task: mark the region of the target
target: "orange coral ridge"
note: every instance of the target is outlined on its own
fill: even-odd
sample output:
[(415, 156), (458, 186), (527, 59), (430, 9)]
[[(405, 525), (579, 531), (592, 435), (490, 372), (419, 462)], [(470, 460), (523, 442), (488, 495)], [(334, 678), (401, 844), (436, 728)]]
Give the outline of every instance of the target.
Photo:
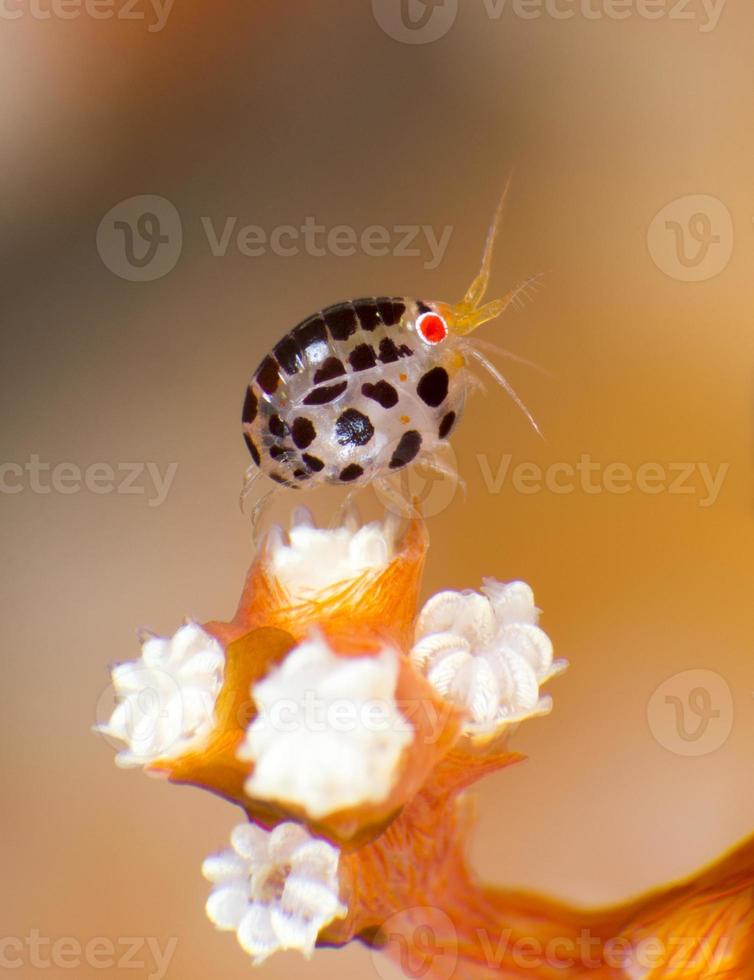
[[(295, 819), (344, 848), (340, 870), (342, 899), (349, 905), (348, 917), (327, 927), (320, 935), (320, 945), (342, 945), (356, 937), (391, 954), (409, 976), (438, 980), (534, 977), (543, 980), (580, 977), (667, 980), (725, 977), (729, 980), (754, 980), (754, 838), (684, 884), (665, 888), (615, 909), (582, 911), (540, 896), (480, 886), (469, 870), (464, 847), (470, 833), (470, 807), (461, 792), (482, 776), (523, 758), (493, 742), (482, 749), (460, 735), (462, 720), (414, 669), (408, 658), (427, 543), (425, 526), (416, 520), (409, 527), (398, 554), (383, 572), (365, 574), (308, 602), (293, 606), (270, 570), (264, 548), (251, 566), (234, 620), (204, 624), (226, 649), (225, 679), (216, 706), (216, 726), (203, 750), (152, 764), (151, 771), (210, 790), (243, 807), (250, 818), (269, 828), (284, 819)], [(321, 629), (335, 651), (344, 656), (374, 652), (387, 643), (402, 651), (396, 700), (417, 731), (388, 800), (312, 822), (301, 809), (248, 799), (243, 787), (253, 767), (236, 759), (236, 751), (256, 713), (250, 689), (314, 627)]]

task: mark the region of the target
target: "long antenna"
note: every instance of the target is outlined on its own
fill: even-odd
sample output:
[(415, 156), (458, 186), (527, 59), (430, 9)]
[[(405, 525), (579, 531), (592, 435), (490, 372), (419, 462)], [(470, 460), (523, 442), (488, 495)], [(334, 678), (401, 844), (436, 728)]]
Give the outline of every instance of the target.
[(544, 440), (544, 436), (535, 419), (527, 407), (507, 380), (502, 374), (482, 352), (470, 345), (468, 349), (468, 354), (476, 360), (494, 379), (508, 394), (523, 413), (537, 434)]
[(485, 295), (489, 281), (495, 244), (502, 222), (502, 218), (512, 179), (510, 175), (506, 182), (491, 225), (488, 231), (484, 248), (480, 270), (468, 289), (460, 305), (470, 311), (478, 307)]

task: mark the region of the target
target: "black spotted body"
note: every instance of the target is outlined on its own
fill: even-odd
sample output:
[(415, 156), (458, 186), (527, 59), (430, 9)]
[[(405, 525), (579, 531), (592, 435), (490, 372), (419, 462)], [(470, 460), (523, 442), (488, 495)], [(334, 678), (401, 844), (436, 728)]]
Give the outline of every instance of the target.
[(247, 390), (242, 419), (245, 441), (256, 465), (276, 482), (291, 487), (308, 487), (323, 482), (355, 485), (399, 470), (424, 454), (431, 454), (450, 434), (463, 408), (466, 385), (462, 345), (449, 335), (439, 305), (399, 298), (368, 298), (333, 305), (306, 320), (289, 332), (260, 363)]

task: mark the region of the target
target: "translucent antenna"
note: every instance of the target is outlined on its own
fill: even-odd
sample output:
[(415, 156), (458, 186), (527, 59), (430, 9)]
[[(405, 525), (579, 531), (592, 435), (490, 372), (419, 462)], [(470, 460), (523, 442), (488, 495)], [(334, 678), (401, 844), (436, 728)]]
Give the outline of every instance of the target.
[(245, 508), (246, 502), (252, 490), (254, 482), (261, 475), (261, 471), (256, 464), (250, 464), (245, 472), (244, 479), (239, 499), (239, 506), (243, 514)]
[(541, 278), (542, 274), (538, 273), (525, 279), (501, 298), (474, 309), (469, 310), (465, 315), (461, 313), (462, 326), (456, 325), (455, 332), (462, 335), (469, 333), (479, 326), (496, 318), (504, 313), (507, 308), (513, 304), (522, 305), (522, 299), (528, 297), (530, 291)]
[(473, 342), (474, 346), (480, 349), (508, 359), (528, 367), (534, 370), (545, 376), (552, 378), (553, 372), (534, 362), (529, 359), (503, 348), (496, 344), (486, 340), (476, 339)]
[(537, 434), (544, 439), (543, 434), (540, 429), (532, 414), (507, 380), (485, 355), (470, 345), (469, 346), (467, 352), (473, 358), (477, 361), (508, 394), (523, 413)]
[(480, 270), (468, 289), (460, 305), (470, 310), (476, 309), (484, 297), (488, 286), (495, 243), (499, 232), (503, 213), (511, 182), (510, 176), (506, 183), (486, 239)]
[(469, 287), (463, 299), (458, 303), (449, 307), (450, 316), (450, 327), (453, 333), (459, 336), (465, 336), (482, 324), (498, 317), (512, 304), (521, 302), (522, 298), (527, 296), (532, 287), (540, 278), (540, 274), (529, 277), (501, 298), (480, 306), (488, 289), (495, 243), (498, 235), (511, 183), (511, 177), (506, 183), (486, 239), (480, 270)]

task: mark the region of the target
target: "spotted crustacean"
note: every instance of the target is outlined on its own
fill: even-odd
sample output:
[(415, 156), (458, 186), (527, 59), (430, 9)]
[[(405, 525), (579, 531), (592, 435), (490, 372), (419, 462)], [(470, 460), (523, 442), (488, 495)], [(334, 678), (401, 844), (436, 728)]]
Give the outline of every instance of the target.
[(471, 379), (468, 364), (471, 357), (482, 364), (516, 398), (504, 378), (466, 338), (477, 326), (500, 315), (527, 284), (522, 285), (501, 299), (480, 306), (486, 290), (504, 195), (487, 239), (480, 271), (458, 305), (387, 296), (337, 303), (309, 317), (284, 336), (259, 365), (247, 389), (242, 416), (244, 438), (254, 462), (247, 483), (261, 472), (285, 487), (304, 488), (325, 482), (351, 486), (386, 477), (421, 457), (436, 465), (435, 453), (448, 438), (460, 416)]

